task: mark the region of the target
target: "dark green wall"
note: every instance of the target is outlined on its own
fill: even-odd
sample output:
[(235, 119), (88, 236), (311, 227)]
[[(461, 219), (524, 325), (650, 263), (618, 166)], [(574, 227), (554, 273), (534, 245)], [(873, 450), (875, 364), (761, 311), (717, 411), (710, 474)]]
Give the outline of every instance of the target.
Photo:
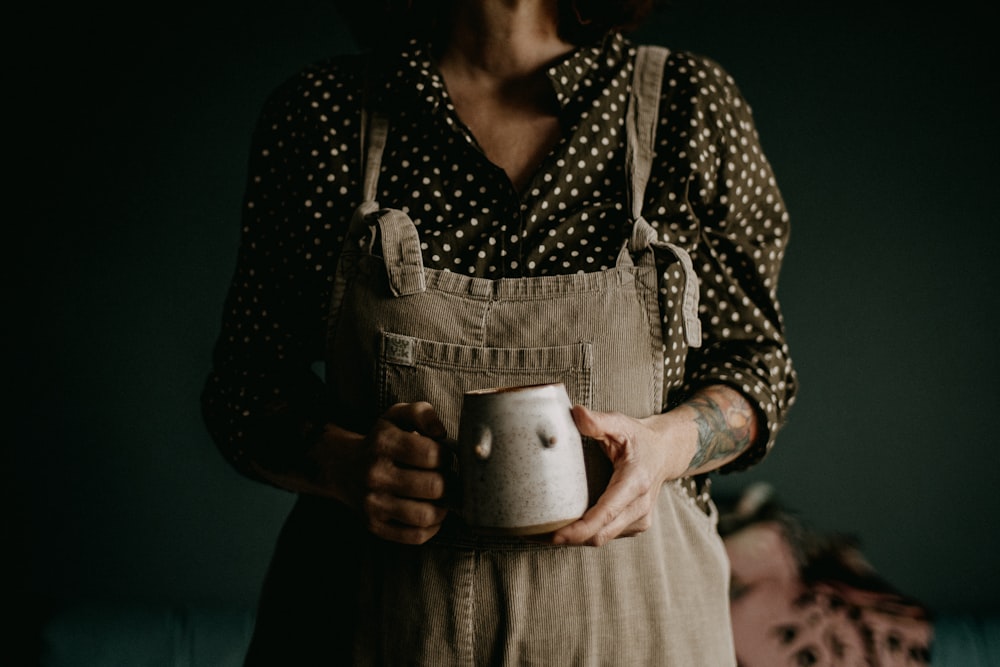
[[(300, 64), (353, 47), (328, 2), (301, 0), (206, 10), (159, 7), (133, 15), (84, 15), (85, 8), (19, 15), (28, 46), (10, 58), (8, 134), (14, 240), (4, 267), (11, 396), (5, 404), (14, 427), (4, 456), (14, 549), (25, 595), (44, 603), (83, 596), (251, 604), (289, 496), (239, 478), (217, 455), (201, 426), (197, 402), (235, 253), (245, 158), (254, 118), (265, 94)], [(640, 38), (711, 54), (735, 76), (751, 104), (794, 222), (780, 293), (803, 392), (771, 457), (750, 474), (718, 480), (723, 492), (757, 479), (771, 481), (788, 504), (819, 528), (857, 534), (872, 562), (896, 585), (939, 609), (997, 609), (1000, 583), (994, 575), (1000, 529), (997, 318), (997, 179), (996, 77), (987, 58), (986, 17), (955, 3), (929, 10), (866, 9), (792, 1), (678, 0), (675, 8), (643, 29)]]

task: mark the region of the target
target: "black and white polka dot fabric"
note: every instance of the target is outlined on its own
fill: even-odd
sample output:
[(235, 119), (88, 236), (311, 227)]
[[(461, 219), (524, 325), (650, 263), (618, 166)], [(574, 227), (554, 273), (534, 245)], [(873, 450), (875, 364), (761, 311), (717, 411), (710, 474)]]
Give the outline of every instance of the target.
[[(391, 126), (380, 175), (379, 204), (408, 212), (420, 232), (425, 266), (491, 279), (611, 269), (630, 230), (625, 172), (624, 115), (635, 51), (628, 39), (614, 32), (595, 46), (580, 48), (548, 70), (564, 127), (561, 139), (518, 193), (503, 170), (488, 160), (454, 110), (428, 48), (415, 42), (373, 64), (361, 55), (344, 55), (306, 68), (275, 91), (265, 105), (251, 146), (240, 252), (203, 401), (208, 426), (230, 460), (244, 470), (248, 450), (277, 462), (295, 448), (293, 435), (324, 419), (323, 385), (309, 368), (322, 358), (332, 278), (349, 220), (361, 199), (360, 112), (363, 99), (389, 111)], [(643, 214), (662, 238), (688, 250), (700, 279), (701, 348), (687, 348), (681, 331), (664, 329), (668, 368), (681, 355), (686, 377), (665, 376), (665, 410), (702, 384), (723, 383), (739, 389), (758, 407), (767, 431), (757, 446), (729, 467), (736, 470), (754, 464), (768, 450), (795, 394), (795, 377), (786, 346), (776, 292), (789, 226), (783, 200), (759, 142), (750, 111), (731, 78), (713, 60), (675, 51), (667, 58), (654, 163)], [(680, 297), (665, 291), (663, 301)]]

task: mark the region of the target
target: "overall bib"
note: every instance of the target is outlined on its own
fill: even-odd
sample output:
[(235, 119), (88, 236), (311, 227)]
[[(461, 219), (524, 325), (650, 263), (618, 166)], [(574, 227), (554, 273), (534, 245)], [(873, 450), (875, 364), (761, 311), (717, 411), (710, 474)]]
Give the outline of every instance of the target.
[[(258, 628), (247, 664), (264, 664), (270, 637), (288, 664), (417, 665), (612, 665), (722, 667), (735, 664), (728, 606), (729, 569), (711, 503), (698, 505), (689, 479), (664, 484), (649, 531), (599, 547), (553, 547), (519, 539), (475, 534), (453, 513), (435, 538), (420, 547), (389, 543), (366, 533), (357, 518), (332, 501), (302, 496), (284, 527), (261, 600)], [(433, 405), (452, 438), (457, 434), (463, 392), (473, 389), (552, 382), (564, 382), (573, 403), (641, 418), (662, 411), (664, 354), (659, 292), (664, 263), (674, 265), (669, 291), (678, 294), (671, 322), (684, 330), (688, 345), (699, 345), (696, 280), (686, 251), (659, 240), (640, 210), (651, 164), (665, 50), (640, 47), (626, 122), (633, 233), (623, 244), (616, 267), (601, 272), (491, 280), (424, 268), (417, 227), (402, 210), (380, 208), (374, 199), (388, 124), (383, 116), (374, 114), (366, 136), (365, 200), (354, 217), (338, 266), (331, 307), (326, 378), (338, 425), (367, 433), (377, 417), (395, 402), (425, 400)], [(593, 501), (611, 473), (607, 458), (595, 443), (585, 446)], [(316, 603), (310, 614), (293, 603), (304, 596)], [(299, 648), (311, 658), (289, 658)]]

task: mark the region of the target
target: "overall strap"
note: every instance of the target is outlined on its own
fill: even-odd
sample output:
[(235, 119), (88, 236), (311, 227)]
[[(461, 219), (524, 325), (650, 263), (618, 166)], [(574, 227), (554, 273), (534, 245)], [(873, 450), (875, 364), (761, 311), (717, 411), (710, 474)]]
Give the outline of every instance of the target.
[(363, 201), (376, 201), (378, 181), (382, 158), (387, 140), (389, 125), (388, 118), (382, 112), (369, 112), (366, 108), (362, 108), (361, 137), (364, 170), (362, 177), (363, 189)]
[(632, 86), (625, 117), (627, 142), (626, 168), (631, 184), (628, 193), (631, 216), (636, 220), (642, 217), (643, 200), (652, 167), (664, 65), (669, 52), (666, 48), (657, 46), (640, 46), (637, 50)]
[(411, 219), (403, 212), (397, 209), (382, 209), (377, 202), (379, 173), (388, 135), (389, 123), (387, 116), (380, 112), (371, 112), (363, 106), (361, 132), (364, 170), (362, 177), (362, 202), (352, 217), (349, 239), (370, 239), (368, 251), (372, 252), (375, 243), (380, 243), (390, 288), (395, 297), (423, 292), (425, 288), (425, 276), (418, 232)]
[(361, 112), (360, 146), (362, 171), (361, 175), (362, 189), (361, 203), (355, 211), (351, 220), (347, 236), (347, 242), (359, 242), (369, 234), (369, 216), (379, 210), (377, 199), (379, 174), (388, 131), (388, 120), (383, 114), (370, 112), (364, 105)]
[(701, 324), (698, 318), (698, 279), (688, 252), (675, 244), (659, 240), (655, 230), (642, 215), (646, 187), (650, 178), (654, 156), (664, 68), (670, 50), (660, 46), (644, 45), (638, 47), (633, 74), (632, 86), (625, 117), (626, 133), (626, 171), (629, 182), (628, 201), (633, 222), (633, 229), (630, 240), (624, 244), (620, 257), (623, 264), (631, 261), (631, 253), (642, 253), (642, 263), (655, 265), (652, 248), (663, 248), (671, 252), (681, 264), (685, 278), (682, 302), (682, 311), (686, 341), (689, 346), (698, 347), (701, 343)]

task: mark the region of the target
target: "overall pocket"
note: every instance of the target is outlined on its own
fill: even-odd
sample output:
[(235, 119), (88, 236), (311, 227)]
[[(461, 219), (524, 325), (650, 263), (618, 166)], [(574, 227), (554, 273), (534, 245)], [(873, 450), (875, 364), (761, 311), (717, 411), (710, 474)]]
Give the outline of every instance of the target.
[[(438, 342), (382, 331), (379, 342), (378, 370), (380, 407), (382, 411), (399, 402), (429, 401), (446, 427), (448, 437), (457, 437), (464, 393), (471, 390), (561, 382), (565, 387), (572, 403), (593, 407), (593, 349), (589, 342), (580, 342), (566, 345), (532, 348), (508, 348), (480, 347)], [(611, 473), (610, 462), (599, 445), (584, 438), (584, 451), (591, 504), (603, 492)]]
[(457, 433), (463, 396), (466, 391), (482, 389), (559, 382), (564, 384), (572, 402), (590, 407), (592, 403), (593, 353), (591, 343), (581, 342), (558, 346), (534, 348), (501, 348), (479, 347), (432, 341), (382, 330), (380, 334), (378, 359), (379, 399), (381, 412), (397, 402), (429, 401), (453, 438)]

